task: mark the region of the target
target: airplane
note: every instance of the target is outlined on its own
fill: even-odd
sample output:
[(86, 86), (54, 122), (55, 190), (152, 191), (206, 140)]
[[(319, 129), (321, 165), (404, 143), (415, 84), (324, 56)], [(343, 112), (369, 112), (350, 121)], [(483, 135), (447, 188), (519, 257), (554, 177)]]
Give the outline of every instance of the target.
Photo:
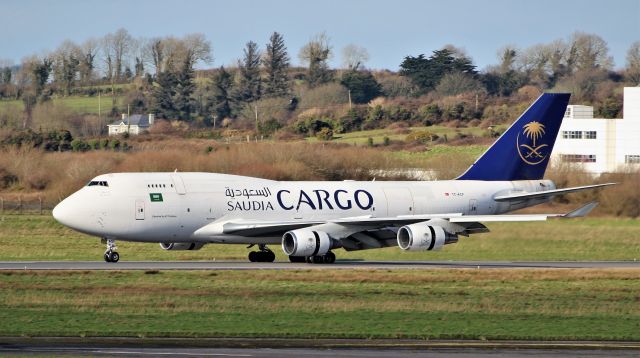
[(258, 245), (258, 251), (250, 251), (248, 258), (251, 262), (273, 262), (276, 256), (266, 245), (279, 245), (292, 262), (333, 263), (337, 259), (333, 251), (340, 248), (349, 251), (398, 246), (401, 250), (416, 251), (440, 250), (445, 245), (456, 243), (460, 237), (489, 231), (485, 222), (542, 221), (552, 217), (571, 218), (587, 215), (598, 203), (592, 202), (574, 211), (563, 214), (504, 214), (512, 211), (548, 202), (555, 196), (615, 184), (610, 183), (558, 189), (552, 181), (543, 178), (570, 96), (563, 93), (543, 93), (462, 175), (452, 180), (428, 181), (279, 181), (225, 174), (190, 172), (137, 173), (113, 173), (96, 176), (85, 186), (62, 201), (53, 210), (52, 215), (58, 222), (76, 231), (101, 238), (107, 246), (104, 256), (105, 262), (118, 262), (120, 256), (116, 250), (116, 240), (159, 243), (163, 250), (200, 250), (206, 243)]

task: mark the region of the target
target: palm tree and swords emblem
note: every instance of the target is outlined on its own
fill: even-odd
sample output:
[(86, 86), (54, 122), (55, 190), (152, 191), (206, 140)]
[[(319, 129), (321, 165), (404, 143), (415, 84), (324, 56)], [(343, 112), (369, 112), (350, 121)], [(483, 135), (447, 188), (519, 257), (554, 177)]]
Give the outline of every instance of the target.
[(540, 163), (546, 159), (547, 155), (541, 152), (542, 149), (548, 146), (548, 144), (544, 144), (537, 145), (538, 140), (542, 138), (545, 133), (545, 127), (543, 124), (536, 121), (532, 121), (523, 126), (522, 134), (528, 138), (531, 142), (531, 145), (519, 143), (520, 134), (518, 134), (517, 141), (517, 147), (519, 155), (524, 162), (531, 165), (535, 165)]

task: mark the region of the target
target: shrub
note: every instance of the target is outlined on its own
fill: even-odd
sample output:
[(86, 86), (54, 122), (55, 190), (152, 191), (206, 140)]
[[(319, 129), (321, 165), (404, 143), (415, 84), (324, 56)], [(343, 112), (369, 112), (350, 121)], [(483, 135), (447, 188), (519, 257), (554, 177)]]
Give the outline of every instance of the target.
[(85, 141), (78, 139), (74, 139), (70, 144), (73, 151), (76, 152), (82, 152), (86, 151), (90, 149), (90, 147)]
[(316, 138), (323, 141), (328, 141), (332, 139), (333, 139), (333, 130), (327, 127), (325, 127), (316, 133)]
[(440, 137), (436, 134), (428, 131), (417, 131), (410, 134), (406, 137), (405, 141), (409, 143), (418, 143), (425, 144), (436, 140)]
[(121, 144), (120, 140), (116, 139), (112, 139), (114, 140), (110, 141), (109, 145), (112, 150), (117, 151), (120, 149)]
[(367, 140), (367, 146), (372, 147), (374, 146), (374, 141), (372, 137), (368, 137)]

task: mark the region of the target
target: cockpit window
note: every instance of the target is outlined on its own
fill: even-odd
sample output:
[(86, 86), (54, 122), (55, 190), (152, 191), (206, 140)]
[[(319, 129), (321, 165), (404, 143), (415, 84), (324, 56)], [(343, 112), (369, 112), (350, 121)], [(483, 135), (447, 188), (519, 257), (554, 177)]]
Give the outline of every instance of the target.
[(86, 185), (89, 186), (102, 186), (107, 187), (109, 186), (107, 181), (91, 181)]

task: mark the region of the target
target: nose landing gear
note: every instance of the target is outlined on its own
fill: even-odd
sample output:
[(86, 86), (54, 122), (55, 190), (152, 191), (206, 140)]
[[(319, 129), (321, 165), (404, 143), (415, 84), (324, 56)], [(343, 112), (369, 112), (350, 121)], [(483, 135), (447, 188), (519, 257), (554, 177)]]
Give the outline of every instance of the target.
[[(249, 253), (248, 257), (250, 262), (275, 262), (275, 254), (268, 248), (267, 248), (266, 244), (259, 244), (258, 246), (260, 251), (253, 251)], [(252, 247), (254, 245), (250, 245), (248, 248)]]
[(119, 256), (118, 252), (114, 251), (117, 249), (115, 242), (115, 240), (111, 239), (106, 239), (107, 249), (104, 254), (104, 258), (105, 262), (111, 262), (115, 263), (119, 261)]

